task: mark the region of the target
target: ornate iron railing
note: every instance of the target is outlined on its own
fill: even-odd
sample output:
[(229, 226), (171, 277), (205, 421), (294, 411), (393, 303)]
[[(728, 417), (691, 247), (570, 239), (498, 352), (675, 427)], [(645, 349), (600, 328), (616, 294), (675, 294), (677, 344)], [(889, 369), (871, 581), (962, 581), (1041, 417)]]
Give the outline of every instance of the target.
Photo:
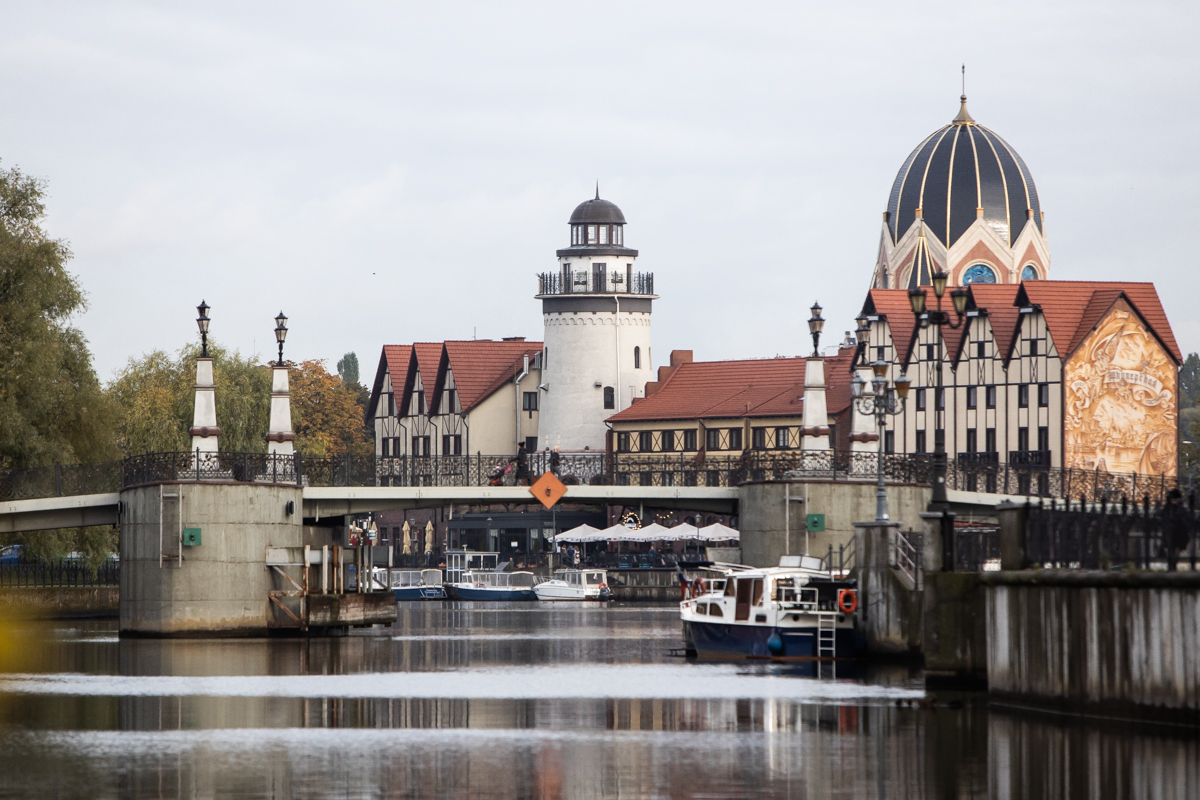
[(0, 588), (42, 588), (119, 586), (119, 562), (115, 558), (106, 560), (97, 569), (92, 569), (82, 560), (70, 558), (52, 561), (41, 561), (22, 558), (15, 563), (0, 563)]
[(590, 272), (585, 275), (571, 275), (563, 273), (542, 273), (538, 275), (539, 286), (538, 295), (600, 294), (654, 295), (654, 273), (637, 273), (614, 271), (597, 277)]
[(299, 454), (281, 455), (262, 453), (232, 452), (205, 453), (197, 452), (151, 453), (128, 457), (120, 465), (120, 488), (171, 482), (218, 481), (283, 484), (300, 484), (302, 459)]
[(1188, 506), (1178, 503), (1155, 507), (1147, 496), (1141, 502), (1130, 505), (1125, 499), (1119, 504), (1081, 502), (1060, 504), (1055, 500), (1030, 507), (1025, 530), (1025, 566), (1067, 569), (1105, 569), (1121, 566), (1130, 566), (1143, 569), (1187, 563), (1195, 571), (1200, 547), (1200, 521), (1194, 508), (1194, 497)]
[(4, 472), (0, 472), (0, 500), (17, 500), (64, 496), (110, 493), (120, 489), (120, 460), (88, 464), (56, 465)]

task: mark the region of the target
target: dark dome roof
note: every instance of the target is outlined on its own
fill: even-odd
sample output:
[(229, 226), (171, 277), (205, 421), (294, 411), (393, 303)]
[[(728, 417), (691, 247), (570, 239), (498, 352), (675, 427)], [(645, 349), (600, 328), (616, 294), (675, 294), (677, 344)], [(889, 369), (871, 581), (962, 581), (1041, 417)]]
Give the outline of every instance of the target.
[(984, 219), (1011, 248), (1028, 221), (1027, 209), (1032, 209), (1032, 219), (1040, 231), (1042, 224), (1040, 203), (1031, 173), (1022, 159), (1000, 136), (975, 122), (967, 112), (963, 95), (959, 114), (952, 122), (936, 131), (919, 144), (906, 159), (895, 180), (888, 202), (888, 225), (893, 241), (898, 240), (914, 222), (918, 208), (930, 230), (945, 246), (950, 247), (977, 219), (977, 209), (982, 207)]
[(597, 196), (578, 205), (570, 217), (569, 224), (586, 224), (590, 223), (605, 224), (625, 224), (625, 219), (619, 207), (610, 201), (600, 199), (597, 192)]

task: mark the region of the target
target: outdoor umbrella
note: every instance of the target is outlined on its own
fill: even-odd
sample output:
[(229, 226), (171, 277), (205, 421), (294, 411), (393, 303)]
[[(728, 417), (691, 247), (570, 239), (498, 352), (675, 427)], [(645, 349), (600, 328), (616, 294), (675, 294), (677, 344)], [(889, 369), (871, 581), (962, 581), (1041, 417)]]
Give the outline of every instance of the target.
[(700, 536), (706, 541), (724, 541), (729, 540), (740, 541), (740, 534), (738, 530), (731, 528), (720, 523), (715, 523), (704, 527), (699, 530)]
[(587, 524), (583, 524), (569, 530), (560, 533), (555, 536), (555, 541), (561, 543), (570, 542), (574, 542), (578, 543), (597, 540), (602, 532), (595, 528)]
[(427, 555), (432, 552), (434, 533), (434, 527), (431, 520), (427, 522), (425, 533), (425, 544), (424, 551)]
[(410, 531), (410, 526), (408, 521), (405, 521), (402, 528), (402, 554), (407, 555), (411, 554)]

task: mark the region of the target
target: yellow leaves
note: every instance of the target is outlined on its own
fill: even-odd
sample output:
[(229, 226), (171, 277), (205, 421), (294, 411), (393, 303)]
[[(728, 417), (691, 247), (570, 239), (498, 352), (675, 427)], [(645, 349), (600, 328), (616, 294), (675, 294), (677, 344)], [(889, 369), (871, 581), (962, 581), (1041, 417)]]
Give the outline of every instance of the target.
[(355, 393), (348, 388), (341, 378), (328, 372), (324, 360), (309, 360), (294, 366), (290, 376), (293, 418), (297, 449), (309, 456), (368, 455), (373, 452), (373, 442), (362, 421), (362, 410)]

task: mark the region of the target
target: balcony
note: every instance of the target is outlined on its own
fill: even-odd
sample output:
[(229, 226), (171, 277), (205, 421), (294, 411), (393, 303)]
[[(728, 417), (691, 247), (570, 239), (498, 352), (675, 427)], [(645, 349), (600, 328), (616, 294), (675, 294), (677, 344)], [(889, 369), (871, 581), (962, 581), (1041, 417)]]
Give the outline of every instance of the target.
[(573, 276), (565, 273), (542, 273), (538, 275), (539, 285), (538, 296), (546, 296), (580, 294), (624, 294), (650, 296), (654, 295), (654, 273), (637, 273), (615, 270), (608, 273), (591, 273), (577, 270)]
[(1009, 452), (1009, 458), (1008, 462), (1011, 467), (1018, 467), (1042, 469), (1047, 469), (1052, 466), (1051, 450), (1014, 450)]
[(998, 456), (998, 452), (959, 452), (956, 457), (958, 464), (965, 467), (986, 466), (995, 466), (999, 463)]

